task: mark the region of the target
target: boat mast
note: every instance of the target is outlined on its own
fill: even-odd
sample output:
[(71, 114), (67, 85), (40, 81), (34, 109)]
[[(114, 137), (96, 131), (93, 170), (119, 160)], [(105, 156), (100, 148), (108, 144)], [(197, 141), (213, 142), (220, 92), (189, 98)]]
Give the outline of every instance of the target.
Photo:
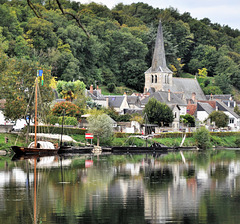
[(65, 109), (63, 109), (63, 113), (62, 124), (61, 137), (60, 144), (60, 148), (62, 145), (62, 141), (63, 133), (64, 121), (65, 113)]
[(33, 147), (37, 148), (37, 91), (38, 77), (36, 77), (35, 92), (35, 123), (34, 121), (35, 125), (35, 146)]

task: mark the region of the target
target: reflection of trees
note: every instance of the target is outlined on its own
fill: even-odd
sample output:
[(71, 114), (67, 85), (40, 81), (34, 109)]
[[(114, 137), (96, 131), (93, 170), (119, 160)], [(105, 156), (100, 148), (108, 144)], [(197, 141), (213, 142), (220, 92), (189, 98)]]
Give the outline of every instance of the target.
[(229, 173), (229, 170), (228, 166), (223, 166), (219, 164), (218, 166), (217, 164), (214, 170), (211, 170), (211, 178), (217, 179), (218, 181), (222, 181), (226, 180), (226, 176), (227, 177)]
[[(167, 167), (164, 167), (156, 169), (151, 169), (148, 173), (147, 171), (147, 176), (144, 176), (144, 179), (146, 183), (146, 186), (150, 191), (164, 188), (167, 188), (170, 183), (171, 183), (173, 179), (173, 175), (171, 170)], [(146, 178), (147, 177), (149, 178)]]
[[(93, 167), (86, 169), (84, 165), (84, 160), (78, 158), (68, 167), (62, 167), (62, 174), (60, 168), (44, 169), (39, 170), (39, 205), (41, 209), (39, 218), (41, 222), (64, 223), (156, 223), (162, 222), (185, 223), (226, 223), (230, 220), (237, 224), (240, 217), (238, 210), (240, 203), (240, 162), (236, 160), (223, 160), (218, 158), (228, 154), (220, 152), (206, 152), (207, 156), (200, 153), (199, 160), (191, 156), (193, 162), (187, 161), (186, 165), (181, 162), (164, 162), (150, 155), (136, 155), (103, 157), (98, 160), (94, 158)], [(3, 199), (0, 204), (0, 223), (32, 223), (28, 207), (31, 207), (24, 183), (18, 184), (12, 182), (3, 190), (1, 195)], [(3, 220), (7, 213), (8, 220)], [(24, 163), (20, 162), (19, 166), (23, 167)]]

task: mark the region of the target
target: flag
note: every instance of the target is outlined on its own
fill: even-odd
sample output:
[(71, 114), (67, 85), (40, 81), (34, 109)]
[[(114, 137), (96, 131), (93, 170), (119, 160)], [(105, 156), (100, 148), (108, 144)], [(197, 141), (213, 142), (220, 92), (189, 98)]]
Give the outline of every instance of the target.
[(43, 70), (37, 70), (38, 77), (42, 77), (41, 79), (41, 83), (43, 86), (43, 79), (44, 81), (43, 74)]
[(43, 76), (43, 70), (38, 70), (38, 76), (41, 77)]

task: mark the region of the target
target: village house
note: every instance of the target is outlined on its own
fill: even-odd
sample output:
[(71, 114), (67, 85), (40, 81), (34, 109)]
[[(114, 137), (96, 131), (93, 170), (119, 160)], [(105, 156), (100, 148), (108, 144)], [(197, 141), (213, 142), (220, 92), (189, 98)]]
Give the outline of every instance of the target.
[[(240, 116), (234, 112), (234, 108), (236, 104), (237, 103), (233, 101), (232, 97), (228, 98), (230, 96), (228, 95), (224, 96), (222, 94), (220, 99), (219, 95), (217, 96), (206, 97), (211, 100), (197, 102), (196, 107), (194, 107), (194, 109), (188, 111), (188, 113), (194, 115), (196, 119), (202, 123), (206, 123), (210, 126), (210, 121), (208, 121), (208, 118), (210, 114), (214, 111), (221, 111), (225, 113), (229, 118), (228, 127), (229, 129), (234, 131), (238, 131), (240, 127)], [(188, 108), (193, 108), (193, 105), (188, 105), (187, 109)]]

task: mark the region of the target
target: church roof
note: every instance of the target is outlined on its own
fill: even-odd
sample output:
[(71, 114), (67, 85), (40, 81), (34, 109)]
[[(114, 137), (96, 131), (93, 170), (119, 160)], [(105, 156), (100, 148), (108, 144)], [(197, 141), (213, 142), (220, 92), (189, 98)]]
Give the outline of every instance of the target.
[(184, 93), (185, 97), (185, 99), (190, 99), (192, 98), (192, 94), (195, 93), (196, 95), (196, 99), (199, 100), (206, 100), (206, 98), (197, 80), (198, 79), (184, 78), (179, 78), (173, 77), (172, 80), (172, 85), (164, 85), (163, 88), (166, 92), (169, 88), (171, 91), (171, 92), (178, 93)]
[(166, 62), (164, 46), (164, 43), (163, 34), (161, 21), (159, 21), (159, 23), (155, 45), (154, 52), (152, 60), (152, 66), (144, 73), (156, 73), (161, 72), (172, 73), (172, 71), (167, 67)]
[(143, 105), (147, 104), (150, 98), (154, 97), (156, 99), (160, 102), (162, 103), (166, 103), (168, 105), (186, 105), (186, 103), (175, 94), (172, 92), (170, 92), (170, 100), (169, 102), (168, 95), (169, 93), (166, 91), (160, 91), (153, 93), (149, 96), (143, 99), (141, 102)]

